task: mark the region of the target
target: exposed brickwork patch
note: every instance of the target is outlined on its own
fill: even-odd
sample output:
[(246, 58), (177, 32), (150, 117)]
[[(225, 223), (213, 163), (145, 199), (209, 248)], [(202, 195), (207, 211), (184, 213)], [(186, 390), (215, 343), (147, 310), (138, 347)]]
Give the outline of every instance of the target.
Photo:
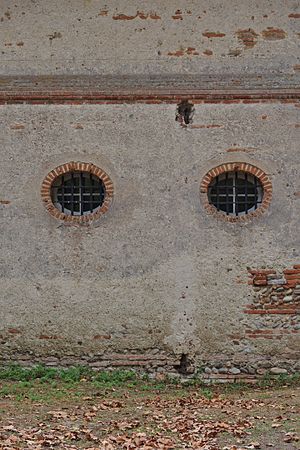
[(262, 31), (262, 37), (266, 40), (280, 40), (285, 38), (286, 36), (286, 32), (280, 28), (268, 27), (267, 29)]
[[(105, 171), (90, 163), (76, 162), (73, 161), (59, 166), (54, 169), (44, 178), (41, 189), (41, 194), (42, 200), (48, 212), (56, 218), (64, 221), (69, 224), (88, 224), (97, 219), (109, 209), (113, 196), (113, 184), (110, 178)], [(71, 216), (63, 213), (56, 208), (52, 201), (51, 194), (51, 187), (54, 181), (61, 175), (73, 171), (79, 171), (88, 172), (96, 176), (102, 180), (105, 188), (105, 197), (102, 206), (94, 212), (83, 216)]]
[[(269, 176), (262, 170), (250, 164), (242, 162), (233, 162), (231, 163), (225, 163), (210, 170), (203, 178), (200, 187), (200, 195), (207, 213), (228, 222), (245, 222), (264, 213), (269, 206), (272, 198), (272, 185)], [(214, 206), (209, 203), (207, 195), (209, 186), (215, 177), (223, 173), (233, 171), (240, 171), (249, 173), (258, 178), (263, 188), (263, 197), (261, 205), (257, 210), (248, 213), (247, 215), (235, 216), (226, 215), (226, 213), (217, 210)]]
[(203, 128), (210, 129), (221, 128), (225, 127), (223, 125), (215, 124), (194, 124), (190, 126), (190, 128), (195, 129), (205, 129)]
[(273, 269), (248, 269), (249, 275), (249, 279), (248, 283), (254, 288), (255, 296), (252, 304), (247, 305), (246, 313), (251, 314), (299, 314), (300, 310), (300, 265), (295, 264), (292, 269), (286, 269), (281, 273)]
[(22, 333), (21, 330), (14, 328), (8, 328), (7, 332), (10, 334), (20, 334)]
[(199, 52), (195, 49), (197, 48), (191, 47), (186, 47), (188, 48), (177, 50), (172, 52), (168, 52), (168, 56), (174, 56), (178, 57), (185, 56), (190, 56), (199, 55)]
[(214, 32), (208, 31), (201, 34), (204, 35), (202, 36), (209, 38), (221, 38), (223, 37), (227, 35), (224, 33), (218, 32)]
[(244, 46), (244, 47), (249, 49), (254, 47), (256, 44), (258, 35), (253, 29), (249, 28), (250, 29), (245, 29), (236, 31), (235, 35), (237, 36), (238, 40), (242, 42)]
[(282, 328), (274, 329), (268, 329), (266, 328), (261, 330), (257, 329), (247, 329), (245, 332), (245, 337), (249, 339), (273, 339), (280, 340), (284, 338), (289, 336), (293, 336), (299, 334), (299, 330), (297, 329), (286, 329)]
[(96, 340), (107, 340), (111, 339), (111, 335), (110, 334), (106, 335), (102, 335), (98, 334), (94, 336), (93, 339)]
[(173, 20), (183, 20), (182, 12), (179, 8), (172, 17)]
[(25, 126), (24, 124), (16, 123), (15, 124), (11, 124), (10, 127), (10, 129), (15, 130), (22, 130), (26, 127)]
[(107, 16), (108, 14), (108, 10), (104, 9), (105, 10), (101, 10), (98, 15), (101, 16)]

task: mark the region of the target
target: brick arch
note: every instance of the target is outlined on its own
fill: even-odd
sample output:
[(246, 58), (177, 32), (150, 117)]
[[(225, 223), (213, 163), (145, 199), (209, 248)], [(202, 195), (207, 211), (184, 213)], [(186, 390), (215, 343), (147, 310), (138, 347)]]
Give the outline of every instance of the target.
[[(215, 167), (206, 173), (201, 182), (200, 187), (200, 196), (204, 206), (208, 214), (218, 217), (228, 222), (244, 222), (252, 218), (262, 215), (269, 207), (272, 197), (272, 184), (268, 175), (261, 169), (248, 163), (242, 162), (231, 162), (229, 163), (225, 163)], [(244, 215), (238, 216), (231, 216), (219, 211), (212, 205), (208, 201), (208, 188), (213, 179), (220, 174), (227, 172), (233, 172), (235, 171), (240, 171), (248, 173), (256, 177), (261, 183), (263, 190), (263, 197), (261, 205), (254, 211)]]
[[(72, 161), (61, 165), (57, 167), (47, 174), (42, 183), (41, 190), (41, 194), (42, 200), (48, 212), (54, 217), (71, 224), (85, 224), (94, 221), (104, 214), (109, 208), (113, 198), (114, 189), (112, 181), (105, 171), (91, 163), (76, 162)], [(90, 173), (98, 177), (103, 182), (105, 189), (105, 194), (104, 201), (101, 207), (92, 213), (81, 216), (71, 216), (63, 213), (56, 208), (52, 201), (51, 194), (51, 188), (54, 181), (60, 176), (67, 173), (72, 172), (73, 171), (81, 171)]]

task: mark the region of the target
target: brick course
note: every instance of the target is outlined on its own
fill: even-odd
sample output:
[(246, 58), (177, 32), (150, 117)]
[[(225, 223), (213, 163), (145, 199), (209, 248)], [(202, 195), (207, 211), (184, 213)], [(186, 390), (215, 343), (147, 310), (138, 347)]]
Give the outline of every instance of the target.
[[(299, 105), (300, 97), (300, 90), (298, 85), (293, 83), (287, 86), (281, 79), (258, 79), (257, 77), (249, 79), (245, 85), (240, 81), (238, 88), (228, 76), (216, 77), (198, 76), (185, 74), (184, 76), (159, 76), (143, 77), (129, 76), (125, 77), (91, 76), (52, 76), (51, 78), (44, 76), (24, 76), (20, 77), (4, 76), (0, 77), (0, 105), (9, 104), (69, 104), (76, 105), (89, 103), (98, 104), (143, 103), (147, 104), (170, 103), (178, 103), (185, 100), (189, 100), (196, 104), (225, 104), (240, 103), (249, 104), (272, 103), (294, 103)], [(188, 54), (195, 51), (194, 47), (189, 47), (185, 50)], [(270, 83), (280, 86), (275, 88), (267, 87)]]

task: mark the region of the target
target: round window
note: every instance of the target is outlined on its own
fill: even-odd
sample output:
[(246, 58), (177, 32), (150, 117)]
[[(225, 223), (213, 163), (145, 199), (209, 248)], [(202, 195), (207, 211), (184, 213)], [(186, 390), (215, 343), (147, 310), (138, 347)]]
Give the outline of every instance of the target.
[(233, 215), (237, 216), (247, 214), (256, 210), (262, 202), (263, 194), (263, 188), (258, 178), (249, 173), (238, 171), (233, 172), (226, 172), (219, 175), (214, 178), (208, 187), (208, 194), (209, 204), (210, 204), (216, 207), (217, 211), (223, 211), (228, 215)]
[(52, 201), (56, 208), (67, 215), (75, 216), (79, 216), (93, 213), (103, 204), (105, 196), (105, 187), (103, 181), (99, 178), (92, 174), (87, 172), (71, 172), (60, 176), (55, 180), (51, 187), (51, 195)]
[(58, 167), (50, 172), (43, 181), (41, 194), (47, 210), (55, 217), (66, 221), (76, 223), (87, 222), (95, 219), (107, 211), (112, 199), (113, 193), (113, 185), (111, 180), (107, 174), (101, 169), (90, 163), (70, 162)]
[(272, 195), (272, 185), (269, 177), (263, 170), (248, 163), (233, 162), (231, 163), (225, 163), (210, 170), (203, 178), (200, 187), (201, 198), (206, 209), (207, 213), (220, 217), (230, 222), (245, 221), (249, 217), (261, 215), (268, 207), (271, 201)]

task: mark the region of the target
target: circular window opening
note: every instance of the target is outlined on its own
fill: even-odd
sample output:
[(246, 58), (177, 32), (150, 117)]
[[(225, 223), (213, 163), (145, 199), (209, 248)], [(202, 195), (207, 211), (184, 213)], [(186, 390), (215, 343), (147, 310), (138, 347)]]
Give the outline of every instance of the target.
[(75, 162), (73, 161), (57, 167), (50, 172), (44, 179), (41, 188), (41, 196), (44, 204), (49, 213), (56, 218), (63, 220), (69, 223), (78, 224), (88, 223), (97, 219), (102, 215), (107, 212), (112, 202), (114, 189), (112, 181), (105, 171), (91, 163)]
[(210, 183), (208, 187), (208, 196), (209, 204), (213, 205), (218, 211), (222, 211), (231, 216), (241, 216), (255, 211), (261, 204), (263, 200), (263, 187), (259, 179), (255, 176), (246, 172), (240, 171), (229, 171), (216, 176)]
[(60, 176), (54, 181), (51, 187), (51, 198), (54, 205), (58, 210), (67, 215), (74, 216), (81, 216), (90, 214), (96, 212), (103, 204), (105, 197), (105, 186), (102, 180), (93, 174), (88, 172), (78, 171), (74, 171)]

